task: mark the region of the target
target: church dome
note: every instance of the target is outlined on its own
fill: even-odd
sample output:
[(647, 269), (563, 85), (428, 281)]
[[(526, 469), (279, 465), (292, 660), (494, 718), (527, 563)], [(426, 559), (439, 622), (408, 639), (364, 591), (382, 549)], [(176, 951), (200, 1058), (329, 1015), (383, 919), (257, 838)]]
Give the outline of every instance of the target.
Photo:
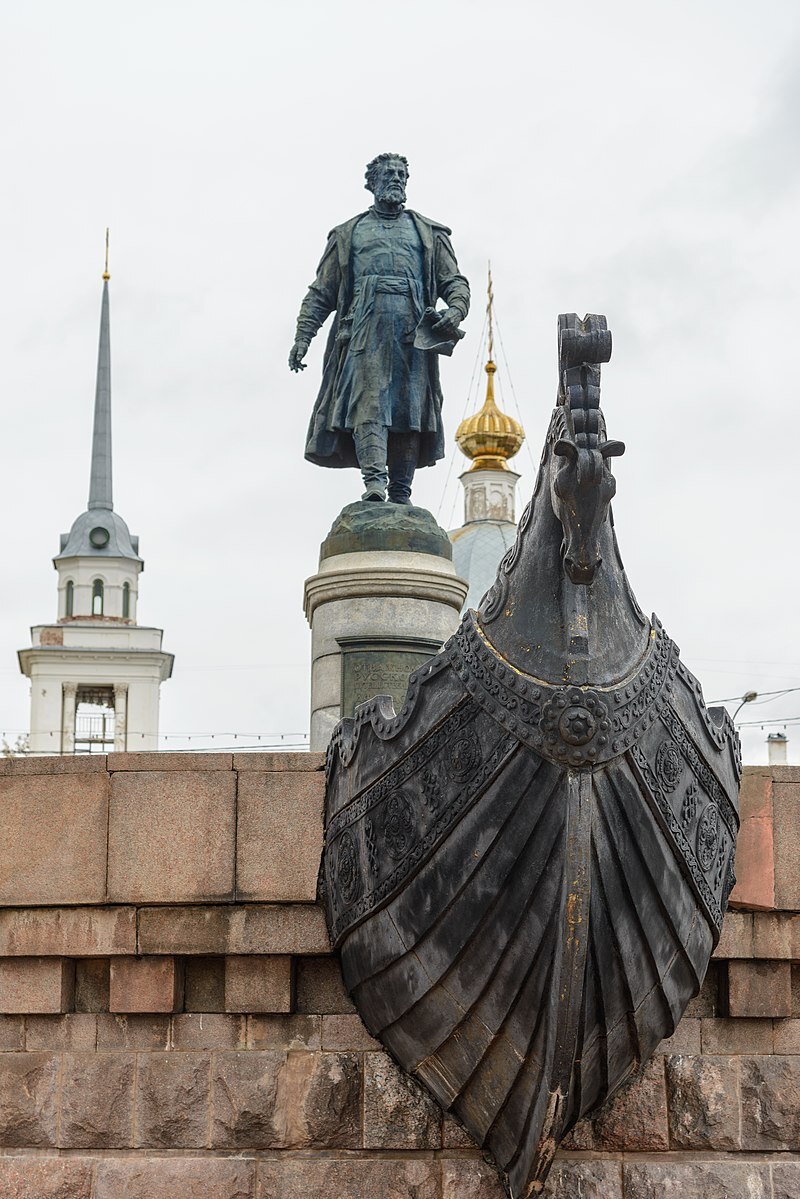
[(514, 521), (492, 520), (470, 522), (459, 528), (451, 531), (449, 535), (453, 546), (453, 563), (457, 575), (468, 581), (469, 589), (461, 612), (478, 608), (482, 599), (496, 579), (499, 562), (515, 541), (517, 530)]
[(75, 520), (69, 533), (61, 536), (60, 552), (54, 560), (83, 556), (107, 558), (125, 558), (141, 563), (138, 551), (138, 538), (131, 535), (125, 521), (115, 512), (109, 509), (94, 508), (84, 512)]
[(463, 454), (474, 461), (469, 471), (488, 470), (508, 470), (507, 460), (515, 455), (521, 447), (525, 436), (522, 425), (499, 409), (494, 399), (494, 375), (497, 368), (491, 357), (485, 367), (488, 378), (485, 402), (480, 410), (472, 416), (463, 420), (456, 431), (456, 441)]

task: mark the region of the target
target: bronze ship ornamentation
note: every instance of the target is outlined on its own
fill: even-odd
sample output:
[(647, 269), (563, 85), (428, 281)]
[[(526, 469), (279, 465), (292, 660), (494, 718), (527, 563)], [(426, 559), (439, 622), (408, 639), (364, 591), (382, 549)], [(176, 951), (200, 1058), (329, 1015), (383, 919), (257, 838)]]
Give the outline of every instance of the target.
[(511, 1199), (541, 1194), (558, 1145), (580, 1118), (596, 1108), (669, 1037), (703, 981), (733, 885), (741, 763), (738, 737), (724, 708), (705, 709), (701, 689), (656, 617), (646, 620), (628, 584), (617, 546), (609, 505), (617, 487), (609, 463), (625, 446), (608, 438), (599, 402), (600, 364), (610, 359), (611, 339), (604, 317), (559, 317), (559, 396), (548, 430), (535, 490), (492, 588), (438, 655), (412, 675), (404, 706), (397, 715), (387, 697), (376, 697), (338, 725), (328, 751), (325, 842), (321, 881), (332, 941), (340, 951), (345, 982), (368, 1029), (493, 1158)]

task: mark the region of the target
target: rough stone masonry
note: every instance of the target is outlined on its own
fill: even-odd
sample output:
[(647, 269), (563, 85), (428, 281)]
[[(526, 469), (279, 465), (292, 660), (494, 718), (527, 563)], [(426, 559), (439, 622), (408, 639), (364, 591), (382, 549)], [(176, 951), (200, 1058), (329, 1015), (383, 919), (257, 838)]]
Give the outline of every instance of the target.
[[(310, 1194), (339, 1199), (503, 1199), (496, 1175), (462, 1131), (406, 1080), (365, 1031), (345, 994), (315, 895), (322, 835), (323, 758), (310, 754), (113, 754), (106, 756), (2, 761), (0, 767), (0, 1196), (7, 1199), (305, 1199)], [(579, 1126), (558, 1158), (546, 1191), (554, 1199), (797, 1199), (800, 1183), (800, 768), (775, 766), (745, 770), (735, 889), (721, 940), (702, 991), (657, 1056), (596, 1118)]]

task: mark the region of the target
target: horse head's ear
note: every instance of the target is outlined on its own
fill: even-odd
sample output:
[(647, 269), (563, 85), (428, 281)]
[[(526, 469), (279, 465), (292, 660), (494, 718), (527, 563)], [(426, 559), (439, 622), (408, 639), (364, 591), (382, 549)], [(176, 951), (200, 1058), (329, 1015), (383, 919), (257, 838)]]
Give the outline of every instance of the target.
[(618, 441), (614, 441), (608, 440), (599, 447), (601, 455), (605, 459), (611, 457), (623, 456), (626, 448), (624, 442)]
[(578, 447), (574, 442), (564, 439), (558, 439), (554, 445), (553, 450), (554, 454), (561, 457), (566, 457), (575, 460), (578, 458)]

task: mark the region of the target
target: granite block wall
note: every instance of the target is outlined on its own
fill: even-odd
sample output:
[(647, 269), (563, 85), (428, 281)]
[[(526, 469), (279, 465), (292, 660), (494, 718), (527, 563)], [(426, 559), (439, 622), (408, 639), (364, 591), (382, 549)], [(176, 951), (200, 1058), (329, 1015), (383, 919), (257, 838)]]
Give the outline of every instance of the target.
[[(343, 987), (314, 893), (322, 837), (323, 759), (311, 754), (113, 755), (0, 762), (0, 1198), (8, 1199), (281, 1199), (502, 1199), (498, 1178), (460, 1127), (398, 1071), (363, 1027)], [(578, 1127), (560, 1153), (546, 1192), (553, 1199), (798, 1199), (800, 1181), (800, 768), (749, 768), (742, 792), (743, 826), (731, 912), (703, 989), (654, 1059), (597, 1116)]]

